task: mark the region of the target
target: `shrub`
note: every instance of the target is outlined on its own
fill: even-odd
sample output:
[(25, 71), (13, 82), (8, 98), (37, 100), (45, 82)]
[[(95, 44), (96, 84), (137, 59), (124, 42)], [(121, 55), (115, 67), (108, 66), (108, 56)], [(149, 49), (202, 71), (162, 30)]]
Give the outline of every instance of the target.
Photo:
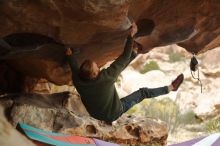
[(168, 98), (163, 98), (162, 100), (158, 100), (154, 98), (152, 99), (146, 99), (140, 103), (141, 104), (136, 105), (128, 111), (128, 114), (133, 114), (137, 115), (138, 114), (142, 116), (152, 117), (154, 118), (158, 118), (163, 121), (167, 123), (168, 128), (169, 132), (173, 133), (176, 129), (182, 125), (188, 124), (192, 124), (197, 122), (196, 120), (195, 113), (191, 110), (183, 114), (180, 111), (179, 107), (174, 101), (167, 97)]
[(175, 128), (179, 126), (180, 124), (180, 116), (179, 107), (175, 104), (174, 100), (173, 102), (170, 98), (165, 98), (161, 100), (152, 99), (150, 104), (146, 108), (146, 116), (150, 116), (152, 117), (161, 119), (161, 120), (166, 122), (168, 126), (168, 128), (170, 132), (174, 132)]
[(183, 59), (181, 55), (177, 53), (170, 53), (169, 56), (169, 62), (175, 62), (182, 61), (182, 59)]
[[(166, 122), (168, 126), (169, 132), (173, 133), (175, 130), (175, 129), (184, 124), (191, 124), (196, 122), (195, 114), (193, 111), (189, 111), (183, 114), (181, 114), (179, 107), (174, 101), (167, 97), (168, 98), (163, 98), (162, 100), (152, 99), (147, 99), (142, 102), (141, 101), (142, 108), (140, 114), (143, 115), (150, 117), (157, 118), (161, 119), (161, 120)], [(134, 112), (135, 110), (132, 110), (134, 114)], [(136, 109), (136, 111), (138, 111), (137, 108)]]
[(139, 72), (143, 74), (152, 70), (160, 70), (160, 68), (156, 61), (150, 61), (149, 63), (145, 64), (142, 70), (139, 70), (141, 71)]
[(183, 124), (193, 124), (197, 122), (196, 115), (194, 112), (195, 111), (190, 110), (180, 116), (182, 117), (181, 122)]
[(139, 104), (135, 105), (130, 109), (126, 112), (129, 114), (139, 113), (140, 111), (139, 105), (137, 105)]
[(219, 132), (220, 132), (220, 118), (216, 119), (212, 119), (208, 121), (207, 122), (205, 125), (205, 129), (208, 133)]

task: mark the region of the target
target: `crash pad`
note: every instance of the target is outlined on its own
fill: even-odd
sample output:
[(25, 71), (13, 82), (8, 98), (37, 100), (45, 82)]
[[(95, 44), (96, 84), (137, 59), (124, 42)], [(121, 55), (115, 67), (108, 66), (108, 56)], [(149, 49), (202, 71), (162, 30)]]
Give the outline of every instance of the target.
[(20, 131), (33, 141), (33, 142), (39, 146), (46, 146), (50, 145), (55, 146), (120, 146), (117, 144), (111, 143), (97, 139), (93, 138), (89, 138), (80, 136), (76, 136), (64, 134), (57, 133), (45, 131), (31, 126), (23, 123), (18, 123), (17, 128)]
[(168, 146), (220, 146), (220, 133), (216, 133), (206, 136), (198, 138), (197, 138), (187, 141), (184, 142), (171, 145)]

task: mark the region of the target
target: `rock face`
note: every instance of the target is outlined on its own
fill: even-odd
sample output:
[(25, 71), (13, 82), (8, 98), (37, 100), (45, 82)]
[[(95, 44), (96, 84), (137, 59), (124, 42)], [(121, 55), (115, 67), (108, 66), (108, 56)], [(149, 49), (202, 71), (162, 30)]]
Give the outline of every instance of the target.
[(23, 136), (12, 127), (10, 123), (6, 120), (3, 112), (4, 112), (2, 107), (0, 105), (0, 145), (3, 146), (16, 146), (14, 145), (21, 146), (36, 146), (33, 143)]
[(0, 21), (1, 26), (0, 31), (0, 37), (4, 39), (7, 43), (0, 42), (0, 58), (3, 58), (10, 67), (17, 70), (22, 74), (46, 79), (58, 85), (67, 84), (70, 80), (70, 70), (66, 68), (63, 61), (64, 49), (63, 45), (80, 48), (77, 58), (79, 62), (89, 58), (97, 61), (99, 65), (104, 65), (107, 61), (115, 59), (122, 50), (128, 31), (132, 21), (136, 22), (139, 28), (139, 32), (136, 39), (144, 48), (144, 52), (148, 52), (151, 48), (175, 43), (186, 48), (188, 51), (197, 53), (206, 51), (219, 45), (220, 22), (218, 21), (220, 17), (219, 10), (220, 6), (218, 1), (204, 0), (197, 1), (185, 0), (168, 0), (164, 1), (158, 0), (91, 0), (76, 0), (72, 1), (46, 0), (29, 1), (23, 0), (18, 1), (12, 0), (4, 0), (0, 2), (0, 18), (5, 21)]
[[(61, 102), (60, 99), (62, 96), (64, 101), (67, 99), (66, 92), (58, 94), (53, 94), (49, 96), (44, 95), (34, 94), (30, 98), (30, 95), (22, 95), (11, 98), (7, 97), (1, 100), (2, 105), (6, 109), (8, 117), (11, 121), (14, 126), (19, 122), (23, 122), (42, 129), (56, 132), (76, 135), (93, 137), (110, 141), (115, 142), (119, 144), (125, 144), (142, 145), (157, 143), (161, 145), (161, 146), (165, 146), (168, 134), (167, 128), (165, 123), (157, 119), (153, 119), (144, 117), (131, 117), (124, 115), (118, 120), (111, 125), (107, 125), (106, 123), (99, 121), (89, 117), (84, 107), (78, 107), (84, 105), (78, 100), (73, 102), (70, 99), (69, 102)], [(77, 107), (74, 105), (79, 105)], [(69, 104), (73, 106), (67, 105)]]
[(219, 91), (220, 83), (220, 64), (218, 61), (220, 56), (220, 52), (219, 48), (217, 48), (213, 50), (201, 55), (200, 57), (202, 66), (201, 67), (201, 72), (203, 72), (205, 77), (206, 77), (203, 82), (204, 88), (205, 88), (205, 92), (203, 96), (200, 98), (195, 102), (197, 106), (195, 111), (198, 117), (204, 120), (207, 119), (215, 117), (219, 115), (220, 115), (220, 95), (218, 91)]

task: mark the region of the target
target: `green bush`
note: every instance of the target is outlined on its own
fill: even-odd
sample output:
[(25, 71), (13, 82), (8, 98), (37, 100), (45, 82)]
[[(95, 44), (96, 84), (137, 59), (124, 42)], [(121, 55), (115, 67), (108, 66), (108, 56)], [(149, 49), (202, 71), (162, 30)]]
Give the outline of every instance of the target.
[(161, 120), (166, 122), (168, 126), (168, 128), (170, 132), (174, 132), (175, 128), (179, 126), (181, 121), (180, 113), (179, 108), (174, 101), (173, 101), (169, 98), (165, 98), (161, 100), (152, 99), (150, 104), (146, 108), (146, 116), (148, 116), (161, 119)]
[(182, 118), (181, 123), (184, 124), (193, 124), (197, 122), (196, 115), (194, 112), (195, 111), (190, 110), (188, 111), (182, 115), (181, 116)]
[(142, 70), (139, 70), (141, 71), (139, 72), (143, 74), (152, 70), (160, 70), (160, 68), (156, 61), (150, 61), (149, 63), (145, 64)]
[(205, 129), (208, 133), (219, 132), (220, 132), (220, 118), (216, 119), (212, 119), (208, 121), (207, 122), (205, 125)]
[(169, 98), (168, 97), (166, 98), (161, 99), (163, 100), (151, 99), (146, 99), (136, 106), (135, 106), (128, 111), (128, 114), (133, 114), (137, 115), (138, 114), (142, 116), (152, 117), (154, 118), (158, 118), (163, 121), (166, 122), (169, 130), (169, 132), (173, 133), (179, 126), (187, 124), (192, 124), (196, 122), (195, 114), (193, 111), (189, 111), (183, 114), (180, 113), (180, 110), (178, 105), (173, 101)]
[(140, 113), (140, 109), (138, 104), (132, 107), (132, 108), (127, 111), (127, 113), (131, 115), (131, 114)]
[(141, 104), (136, 105), (127, 112), (129, 114), (131, 114), (143, 116), (157, 118), (167, 123), (168, 128), (169, 132), (173, 133), (179, 127), (183, 125), (197, 123), (196, 117), (194, 112), (191, 110), (183, 114), (180, 111), (179, 107), (174, 101), (167, 97), (168, 98), (163, 98), (162, 100), (158, 100), (154, 98), (152, 99), (146, 99), (140, 103)]
[(170, 53), (169, 56), (169, 62), (176, 62), (184, 60), (182, 59), (184, 58), (180, 55), (182, 54), (174, 53)]

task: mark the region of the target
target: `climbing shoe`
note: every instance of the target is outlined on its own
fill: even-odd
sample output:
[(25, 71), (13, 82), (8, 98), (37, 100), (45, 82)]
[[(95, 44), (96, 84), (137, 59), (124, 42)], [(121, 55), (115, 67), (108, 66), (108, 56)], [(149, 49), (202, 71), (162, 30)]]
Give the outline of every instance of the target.
[(172, 82), (173, 90), (171, 91), (177, 91), (177, 90), (183, 81), (184, 80), (184, 76), (185, 75), (182, 74), (178, 75), (176, 79)]

